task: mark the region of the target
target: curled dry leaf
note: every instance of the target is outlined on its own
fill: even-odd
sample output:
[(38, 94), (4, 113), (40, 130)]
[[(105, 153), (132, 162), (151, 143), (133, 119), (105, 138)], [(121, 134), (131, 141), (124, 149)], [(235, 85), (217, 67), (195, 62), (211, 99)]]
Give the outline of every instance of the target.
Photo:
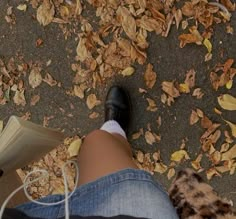
[(80, 38), (76, 51), (78, 58), (81, 62), (84, 62), (87, 58), (91, 57), (91, 55), (86, 46), (86, 38), (80, 37)]
[(13, 98), (13, 100), (16, 105), (20, 105), (25, 106), (26, 104), (26, 102), (24, 94), (24, 90), (18, 91), (17, 89)]
[(95, 112), (94, 112), (90, 114), (89, 117), (91, 119), (95, 119), (99, 117), (99, 113)]
[(201, 90), (201, 88), (197, 88), (195, 89), (194, 90), (192, 96), (196, 97), (198, 99), (203, 99), (201, 98), (205, 95), (204, 94)]
[(219, 151), (215, 151), (210, 155), (210, 159), (214, 165), (218, 165), (216, 164), (220, 163), (221, 159), (221, 153)]
[(216, 168), (212, 167), (214, 168), (211, 168), (206, 171), (207, 179), (210, 180), (211, 180), (213, 176), (222, 176), (217, 172)]
[(31, 106), (35, 106), (38, 102), (40, 100), (40, 96), (38, 95), (34, 95), (31, 99), (30, 104)]
[(199, 121), (199, 117), (196, 111), (192, 110), (192, 112), (190, 116), (190, 125), (193, 125)]
[(191, 162), (192, 167), (196, 170), (198, 170), (202, 168), (201, 166), (201, 162), (203, 155), (204, 154), (199, 154), (195, 160)]
[(236, 98), (228, 94), (225, 94), (218, 97), (218, 102), (221, 107), (226, 110), (230, 110), (231, 111), (236, 110)]
[(168, 168), (166, 165), (161, 162), (159, 162), (155, 163), (155, 165), (154, 172), (158, 172), (158, 173), (162, 174), (166, 172)]
[(19, 4), (17, 7), (18, 10), (23, 11), (25, 12), (27, 9), (27, 5), (25, 4)]
[(232, 147), (226, 152), (222, 154), (222, 161), (227, 160), (233, 160), (231, 159), (236, 158), (236, 144)]
[(233, 123), (229, 121), (225, 120), (224, 120), (230, 127), (231, 128), (232, 136), (236, 138), (236, 124)]
[(201, 120), (201, 124), (202, 128), (205, 128), (206, 129), (211, 127), (213, 123), (211, 121), (208, 117), (204, 115), (202, 119)]
[(149, 64), (148, 63), (146, 70), (144, 74), (144, 80), (146, 84), (147, 87), (151, 89), (155, 85), (157, 76), (155, 72), (153, 70), (153, 65)]
[(188, 153), (184, 150), (180, 150), (178, 151), (177, 151), (173, 153), (172, 153), (171, 157), (171, 161), (174, 161), (179, 162), (183, 160), (183, 159), (187, 160), (191, 158), (189, 157)]
[(188, 85), (189, 88), (193, 88), (195, 85), (195, 77), (196, 73), (194, 69), (191, 69), (187, 72), (186, 77), (184, 83)]
[(53, 79), (53, 78), (48, 72), (43, 80), (44, 82), (48, 84), (48, 85), (52, 87), (56, 85), (57, 85), (57, 81)]
[(209, 39), (205, 38), (203, 42), (204, 46), (207, 48), (209, 54), (211, 54), (212, 50), (212, 45)]
[(175, 175), (175, 169), (174, 168), (170, 168), (167, 174), (168, 181), (169, 180)]
[(75, 13), (76, 15), (80, 15), (82, 12), (83, 8), (82, 7), (81, 0), (76, 0), (76, 6)]
[(53, 20), (55, 12), (55, 8), (53, 2), (50, 0), (44, 0), (42, 4), (41, 4), (37, 10), (37, 19), (40, 24), (44, 26), (45, 26), (51, 23)]
[(149, 98), (146, 98), (146, 99), (148, 102), (149, 106), (147, 107), (147, 111), (156, 112), (157, 111), (157, 107), (155, 101)]
[(145, 139), (148, 144), (153, 145), (153, 143), (157, 142), (156, 141), (156, 139), (153, 133), (149, 131), (146, 131), (145, 134)]
[(84, 98), (84, 92), (87, 87), (85, 84), (80, 84), (82, 85), (74, 85), (74, 92), (75, 96), (76, 96), (82, 99)]
[(94, 108), (96, 106), (101, 104), (101, 101), (97, 99), (96, 95), (94, 94), (90, 94), (87, 98), (86, 103), (88, 107), (90, 110)]
[(144, 153), (143, 152), (139, 150), (140, 151), (138, 151), (136, 156), (139, 163), (143, 163), (144, 161)]
[(133, 74), (135, 71), (136, 70), (132, 67), (128, 67), (122, 71), (121, 74), (124, 76), (129, 76), (133, 75)]
[(230, 144), (229, 143), (225, 143), (221, 145), (220, 153), (221, 151), (221, 153), (225, 152), (229, 150)]
[(144, 134), (143, 131), (142, 127), (139, 131), (133, 134), (132, 135), (132, 139), (135, 140), (140, 138), (140, 136), (141, 136)]
[(72, 142), (69, 147), (68, 150), (70, 158), (78, 155), (80, 149), (81, 143), (82, 145), (82, 140), (79, 138), (78, 138)]
[(179, 95), (180, 97), (180, 94), (178, 90), (174, 85), (174, 82), (171, 82), (166, 81), (162, 82), (162, 90), (168, 94), (170, 96), (174, 98), (178, 97)]
[(33, 67), (33, 68), (30, 73), (29, 78), (29, 83), (32, 88), (36, 88), (37, 87), (41, 84), (43, 79), (42, 80), (42, 76), (40, 72), (41, 72), (41, 68), (37, 67)]
[(117, 16), (118, 14), (119, 18), (121, 21), (122, 26), (126, 34), (131, 40), (135, 41), (136, 39), (136, 24), (135, 20), (127, 8), (120, 6), (119, 7), (117, 11)]

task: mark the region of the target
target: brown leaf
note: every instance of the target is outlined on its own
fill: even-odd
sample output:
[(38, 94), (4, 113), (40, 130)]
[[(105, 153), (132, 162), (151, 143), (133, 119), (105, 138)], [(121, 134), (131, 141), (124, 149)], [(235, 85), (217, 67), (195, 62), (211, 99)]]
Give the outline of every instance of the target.
[(29, 83), (32, 88), (35, 88), (39, 86), (42, 82), (42, 77), (40, 71), (41, 73), (41, 68), (37, 67), (33, 67), (30, 73), (29, 78)]
[(175, 18), (177, 30), (179, 27), (179, 25), (183, 18), (182, 15), (182, 11), (179, 9), (176, 10), (176, 8), (173, 12)]
[(216, 151), (210, 155), (210, 158), (213, 164), (215, 165), (219, 164), (219, 163), (221, 160), (221, 153), (218, 151)]
[(143, 163), (144, 161), (144, 153), (142, 151), (138, 151), (136, 156), (139, 163)]
[(158, 173), (162, 174), (166, 172), (168, 168), (166, 165), (161, 162), (159, 162), (155, 163), (155, 165), (154, 172), (158, 172)]
[(78, 45), (76, 49), (76, 51), (78, 58), (81, 62), (84, 62), (87, 58), (91, 57), (91, 53), (88, 50), (86, 46), (86, 38), (80, 37), (80, 39)]
[(157, 107), (155, 101), (149, 98), (146, 98), (146, 99), (148, 102), (149, 106), (147, 107), (147, 111), (156, 112), (157, 111)]
[(40, 24), (44, 26), (45, 26), (52, 22), (53, 18), (54, 18), (55, 10), (53, 2), (50, 0), (43, 0), (43, 2), (39, 7), (37, 10), (37, 19)]
[(195, 160), (191, 162), (192, 167), (196, 170), (198, 170), (202, 168), (201, 166), (201, 162), (203, 155), (204, 154), (199, 154)]
[(227, 160), (231, 160), (236, 157), (236, 144), (232, 147), (226, 152), (222, 154), (222, 161)]
[(198, 99), (203, 99), (201, 98), (205, 95), (204, 94), (201, 90), (201, 88), (197, 88), (195, 89), (194, 90), (192, 96), (196, 97)]
[(153, 143), (157, 142), (156, 141), (156, 139), (153, 133), (149, 131), (146, 131), (145, 134), (145, 139), (148, 144), (153, 145)]
[(119, 7), (117, 11), (117, 16), (118, 14), (119, 18), (121, 21), (122, 26), (125, 32), (130, 39), (134, 41), (136, 40), (136, 24), (135, 20), (127, 8), (120, 6)]
[(201, 120), (201, 126), (206, 129), (207, 129), (212, 126), (212, 123), (210, 119), (206, 116), (204, 116)]
[(30, 105), (33, 106), (35, 106), (38, 102), (40, 100), (40, 96), (38, 95), (34, 95), (31, 99)]
[(174, 82), (171, 82), (165, 81), (163, 82), (162, 83), (162, 90), (172, 97), (175, 98), (180, 96), (180, 94), (178, 90), (174, 85)]
[(90, 94), (87, 98), (86, 103), (88, 107), (90, 110), (94, 108), (96, 106), (101, 104), (101, 101), (97, 99), (96, 95), (94, 94)]
[(44, 82), (48, 84), (48, 85), (52, 87), (56, 85), (57, 85), (57, 81), (53, 79), (53, 78), (48, 72), (43, 80)]
[(194, 69), (192, 69), (188, 71), (186, 75), (185, 82), (184, 83), (188, 85), (189, 88), (193, 88), (195, 85), (195, 77), (196, 73)]
[(192, 125), (198, 122), (199, 120), (199, 119), (198, 115), (196, 111), (192, 110), (192, 112), (190, 116), (190, 125)]
[(75, 96), (79, 97), (81, 99), (85, 98), (84, 97), (84, 92), (87, 87), (85, 84), (80, 84), (82, 85), (74, 85), (74, 92)]
[(153, 66), (150, 64), (148, 64), (146, 70), (144, 74), (144, 80), (146, 84), (147, 87), (151, 89), (155, 85), (157, 76), (155, 72), (153, 70)]
[(175, 175), (175, 169), (174, 168), (170, 168), (167, 174), (168, 181), (169, 180)]
[(94, 112), (90, 114), (89, 117), (91, 119), (95, 119), (99, 117), (99, 113), (95, 112)]
[(139, 137), (143, 135), (143, 131), (142, 127), (139, 131), (133, 134), (132, 135), (132, 139), (135, 140), (141, 138)]
[(17, 89), (13, 98), (13, 100), (16, 105), (20, 105), (25, 106), (26, 104), (26, 102), (24, 94), (24, 90), (18, 91)]
[(236, 124), (233, 123), (229, 121), (225, 120), (224, 120), (230, 127), (231, 128), (232, 136), (236, 138)]
[(145, 15), (140, 19), (138, 20), (137, 21), (138, 26), (150, 32), (155, 31), (157, 35), (158, 34), (162, 33), (162, 22), (160, 22), (156, 20)]
[(211, 168), (206, 171), (207, 179), (210, 180), (211, 180), (213, 176), (221, 176), (214, 167), (212, 168)]

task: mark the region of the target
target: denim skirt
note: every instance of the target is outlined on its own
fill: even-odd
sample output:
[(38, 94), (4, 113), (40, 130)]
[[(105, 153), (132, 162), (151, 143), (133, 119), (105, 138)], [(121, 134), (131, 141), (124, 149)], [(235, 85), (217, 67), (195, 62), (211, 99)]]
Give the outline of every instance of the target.
[[(178, 217), (174, 208), (169, 199), (167, 194), (159, 183), (146, 171), (134, 169), (125, 169), (100, 178), (95, 181), (88, 183), (77, 188), (74, 194), (70, 197), (69, 202), (70, 215), (89, 216), (97, 216), (110, 217), (120, 215), (126, 215), (136, 217), (163, 219), (177, 219)], [(65, 208), (63, 203), (55, 206), (43, 206), (29, 202), (16, 207), (18, 209), (32, 217), (49, 218), (54, 219), (62, 217), (65, 215)], [(64, 199), (64, 195), (50, 195), (38, 201), (51, 203), (52, 202), (56, 202)]]

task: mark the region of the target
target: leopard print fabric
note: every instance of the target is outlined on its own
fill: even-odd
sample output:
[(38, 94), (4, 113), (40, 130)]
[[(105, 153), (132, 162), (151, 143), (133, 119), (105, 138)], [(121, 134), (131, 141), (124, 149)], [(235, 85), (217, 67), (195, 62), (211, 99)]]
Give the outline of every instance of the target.
[(232, 205), (228, 201), (221, 198), (216, 193), (211, 186), (204, 182), (202, 178), (197, 174), (193, 171), (189, 169), (185, 169), (187, 170), (180, 171), (175, 179), (172, 184), (169, 191), (170, 198), (177, 211), (178, 214), (181, 219), (236, 219), (236, 213), (233, 209)]

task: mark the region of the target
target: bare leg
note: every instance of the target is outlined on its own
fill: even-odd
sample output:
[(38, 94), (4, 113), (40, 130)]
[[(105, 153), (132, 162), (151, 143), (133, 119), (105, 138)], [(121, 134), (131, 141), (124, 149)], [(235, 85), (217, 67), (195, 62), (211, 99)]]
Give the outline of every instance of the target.
[(132, 159), (132, 153), (131, 148), (129, 144), (125, 138), (118, 134), (111, 134), (107, 132), (100, 130), (96, 130), (89, 134), (85, 139), (82, 145), (78, 158), (80, 172), (79, 181), (79, 185), (85, 184), (89, 182), (93, 181), (101, 177), (115, 172), (124, 169), (129, 168), (133, 168), (137, 169), (137, 167), (134, 163)]

